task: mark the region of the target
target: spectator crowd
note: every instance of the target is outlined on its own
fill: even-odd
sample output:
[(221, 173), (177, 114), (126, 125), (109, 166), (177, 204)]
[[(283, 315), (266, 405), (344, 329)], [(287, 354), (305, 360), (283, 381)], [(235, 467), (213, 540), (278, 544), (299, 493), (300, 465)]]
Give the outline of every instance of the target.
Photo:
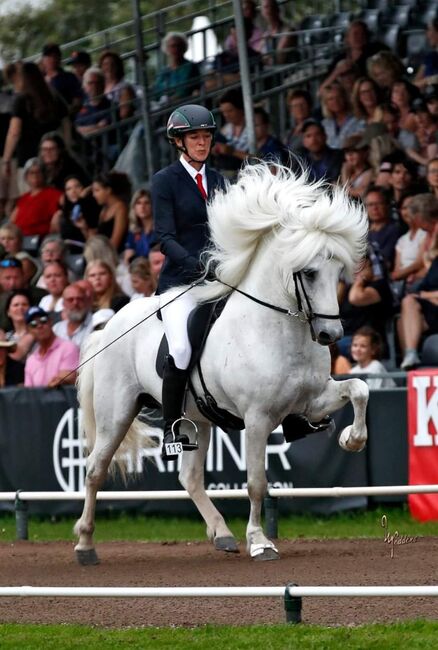
[[(128, 302), (153, 294), (164, 258), (155, 234), (150, 191), (133, 187), (128, 173), (94, 169), (100, 160), (88, 137), (136, 115), (139, 89), (125, 79), (123, 58), (115, 51), (104, 51), (95, 62), (86, 51), (73, 52), (63, 68), (60, 46), (50, 42), (43, 47), (39, 62), (17, 61), (4, 65), (0, 104), (0, 385), (53, 386), (75, 383), (80, 348), (92, 330), (99, 329)], [(416, 70), (409, 72), (399, 53), (379, 43), (362, 20), (353, 20), (345, 30), (343, 51), (337, 55), (316, 92), (314, 86), (292, 84), (283, 107), (288, 127), (282, 133), (276, 130), (268, 100), (254, 106), (257, 158), (291, 167), (297, 173), (306, 167), (310, 178), (345, 187), (352, 200), (363, 203), (369, 219), (368, 253), (352, 284), (341, 279), (338, 292), (345, 336), (332, 350), (333, 372), (383, 372), (395, 344), (397, 365), (406, 370), (421, 365), (421, 350), (425, 337), (438, 333), (438, 83), (438, 19), (432, 19), (426, 30), (428, 45)], [(184, 34), (170, 31), (161, 42), (166, 64), (158, 71), (151, 96), (159, 110), (173, 102), (196, 103), (203, 85), (207, 91), (217, 89), (218, 75), (233, 84), (207, 106), (218, 114), (220, 125), (212, 150), (212, 165), (233, 182), (241, 166), (252, 162), (242, 94), (240, 87), (236, 31), (232, 28), (205, 78), (199, 66), (186, 58), (188, 42)], [(285, 21), (276, 0), (261, 0), (261, 15), (254, 0), (242, 0), (250, 67), (276, 68), (293, 60), (297, 44), (294, 26)], [(119, 145), (108, 135), (106, 157), (115, 162)], [(91, 174), (88, 157), (93, 157), (94, 168)]]

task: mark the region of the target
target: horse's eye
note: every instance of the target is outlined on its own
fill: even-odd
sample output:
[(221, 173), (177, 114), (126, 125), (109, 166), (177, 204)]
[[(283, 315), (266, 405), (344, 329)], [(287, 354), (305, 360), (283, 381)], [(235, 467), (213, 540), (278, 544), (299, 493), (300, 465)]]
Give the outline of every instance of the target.
[(311, 269), (305, 269), (304, 268), (303, 273), (306, 278), (307, 279), (312, 281), (315, 280), (317, 273), (315, 270)]

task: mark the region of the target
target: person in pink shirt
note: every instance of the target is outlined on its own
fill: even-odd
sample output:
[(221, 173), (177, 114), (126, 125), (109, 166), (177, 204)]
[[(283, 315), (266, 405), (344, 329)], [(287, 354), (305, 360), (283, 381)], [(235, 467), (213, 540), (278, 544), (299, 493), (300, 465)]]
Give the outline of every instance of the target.
[(50, 316), (45, 310), (38, 306), (32, 306), (26, 311), (25, 321), (37, 344), (36, 350), (28, 356), (25, 366), (25, 387), (54, 387), (64, 384), (74, 384), (76, 379), (76, 369), (79, 363), (79, 348), (71, 342), (57, 337), (53, 331)]

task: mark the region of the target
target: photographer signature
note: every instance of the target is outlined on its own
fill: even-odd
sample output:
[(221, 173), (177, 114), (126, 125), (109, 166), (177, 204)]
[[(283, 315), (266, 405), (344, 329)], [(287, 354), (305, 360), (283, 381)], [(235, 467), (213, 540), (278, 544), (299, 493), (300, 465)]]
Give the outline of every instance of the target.
[(381, 525), (385, 531), (383, 542), (389, 544), (391, 548), (390, 555), (391, 559), (395, 558), (394, 557), (394, 545), (405, 545), (414, 543), (418, 541), (419, 536), (414, 536), (400, 535), (398, 531), (393, 532), (395, 533), (390, 533), (388, 529), (388, 520), (386, 515), (383, 515), (381, 519)]

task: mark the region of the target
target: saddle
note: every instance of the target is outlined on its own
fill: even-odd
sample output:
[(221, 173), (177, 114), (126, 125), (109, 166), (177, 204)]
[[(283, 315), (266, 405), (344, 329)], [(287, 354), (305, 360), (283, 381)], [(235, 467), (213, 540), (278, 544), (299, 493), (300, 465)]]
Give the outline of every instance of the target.
[[(188, 335), (192, 350), (192, 354), (189, 366), (190, 374), (196, 367), (203, 390), (203, 396), (197, 395), (191, 380), (189, 378), (188, 387), (200, 412), (210, 421), (225, 431), (231, 430), (241, 430), (245, 428), (244, 421), (218, 406), (216, 401), (208, 390), (202, 373), (201, 362), (202, 353), (209, 333), (214, 323), (219, 317), (225, 305), (226, 299), (221, 299), (217, 301), (199, 305), (191, 312), (188, 322)], [(164, 333), (157, 353), (156, 366), (156, 372), (162, 379), (165, 359), (169, 352), (168, 342)]]

